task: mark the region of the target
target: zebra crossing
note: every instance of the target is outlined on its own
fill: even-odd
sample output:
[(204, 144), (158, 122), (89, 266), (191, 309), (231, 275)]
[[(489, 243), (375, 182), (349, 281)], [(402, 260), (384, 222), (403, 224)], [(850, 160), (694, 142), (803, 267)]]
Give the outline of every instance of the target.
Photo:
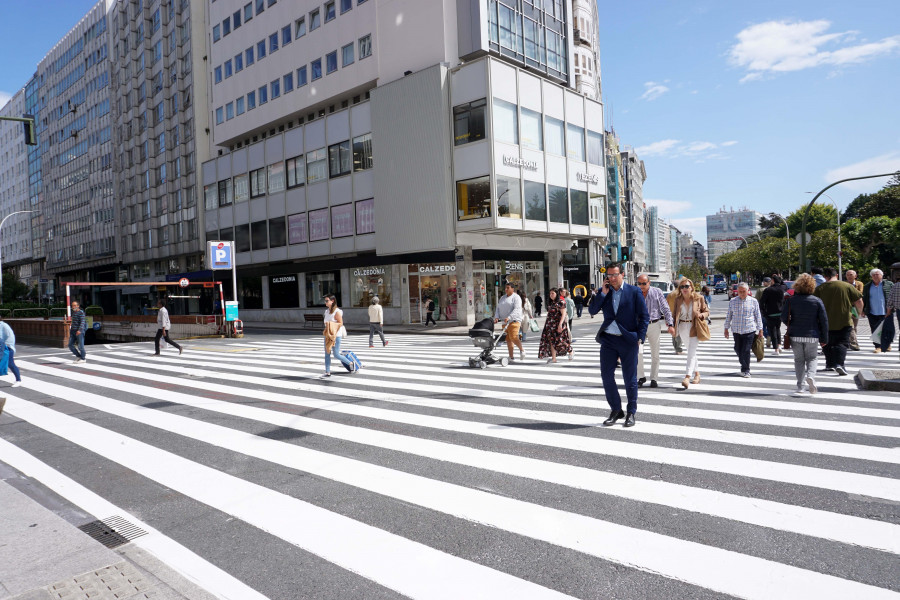
[[(853, 598), (900, 598), (900, 395), (858, 391), (851, 378), (819, 373), (819, 394), (795, 399), (792, 355), (772, 356), (752, 365), (753, 379), (742, 379), (729, 341), (719, 339), (700, 344), (701, 384), (681, 391), (684, 361), (663, 342), (659, 388), (640, 390), (637, 428), (599, 427), (608, 412), (599, 377), (597, 347), (588, 335), (577, 341), (575, 359), (550, 366), (537, 359), (536, 339), (526, 343), (526, 360), (482, 370), (468, 368), (467, 359), (476, 352), (467, 339), (421, 335), (393, 336), (389, 347), (367, 348), (365, 336), (349, 336), (344, 342), (366, 365), (358, 374), (338, 373), (324, 380), (321, 337), (270, 337), (188, 345), (185, 353), (151, 357), (148, 345), (119, 345), (89, 353), (88, 362), (74, 366), (66, 356), (17, 357), (26, 384), (10, 392), (0, 423), (0, 459), (100, 518), (125, 513), (152, 532), (132, 542), (156, 549), (161, 559), (222, 598)], [(895, 354), (850, 353), (848, 370), (896, 366)]]

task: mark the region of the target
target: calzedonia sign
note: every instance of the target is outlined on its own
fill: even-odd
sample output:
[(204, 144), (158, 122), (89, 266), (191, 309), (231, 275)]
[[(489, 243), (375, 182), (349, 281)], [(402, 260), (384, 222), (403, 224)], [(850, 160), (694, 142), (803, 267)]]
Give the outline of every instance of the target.
[(528, 160), (518, 157), (506, 155), (503, 155), (503, 165), (519, 167), (524, 169), (536, 171), (538, 169), (538, 165), (537, 161)]
[(598, 175), (585, 173), (577, 172), (576, 177), (579, 182), (584, 182), (594, 184), (599, 184), (600, 180)]
[(297, 280), (295, 275), (289, 275), (291, 276), (286, 276), (274, 278), (270, 282), (274, 284), (287, 283), (295, 283)]
[(428, 273), (450, 273), (456, 271), (456, 264), (434, 264), (430, 265), (419, 265), (419, 273), (427, 274)]
[(363, 276), (382, 275), (386, 274), (384, 268), (378, 267), (374, 267), (370, 268), (363, 268), (354, 270), (353, 275), (356, 276)]

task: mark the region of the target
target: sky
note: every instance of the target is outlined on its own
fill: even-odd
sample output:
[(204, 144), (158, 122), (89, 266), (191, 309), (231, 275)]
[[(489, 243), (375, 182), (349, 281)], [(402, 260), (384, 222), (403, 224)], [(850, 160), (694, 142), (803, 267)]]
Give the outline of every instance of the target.
[[(706, 243), (705, 216), (723, 208), (751, 207), (762, 212), (790, 213), (812, 198), (804, 192), (816, 192), (839, 178), (900, 171), (900, 0), (755, 0), (744, 2), (729, 0), (599, 0), (602, 84), (606, 113), (622, 144), (634, 147), (646, 164), (645, 203), (659, 207), (660, 215)], [(0, 72), (0, 103), (26, 83), (45, 54), (96, 3), (91, 0), (30, 0), (26, 2), (3, 1), (0, 23), (0, 53), (7, 57)], [(844, 183), (826, 192), (842, 210), (859, 193), (878, 191), (887, 179)]]
[[(633, 0), (629, 2), (600, 1), (600, 42), (603, 95), (606, 113), (623, 145), (633, 146), (645, 164), (647, 176), (643, 189), (645, 204), (659, 206), (660, 215), (706, 243), (705, 216), (721, 209), (749, 208), (786, 215), (813, 198), (804, 192), (816, 192), (838, 179), (900, 170), (900, 0), (858, 0), (854, 2), (827, 0), (753, 0), (749, 2), (718, 0)], [(878, 191), (888, 179), (843, 183), (826, 192), (842, 210), (857, 194)]]

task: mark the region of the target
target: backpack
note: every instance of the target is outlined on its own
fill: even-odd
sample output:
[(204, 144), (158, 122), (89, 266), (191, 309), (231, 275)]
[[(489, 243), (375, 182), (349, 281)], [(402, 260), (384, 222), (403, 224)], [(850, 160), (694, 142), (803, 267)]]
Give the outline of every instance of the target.
[(341, 353), (343, 357), (347, 359), (351, 363), (348, 365), (344, 365), (348, 372), (355, 373), (359, 371), (362, 367), (361, 361), (355, 353), (351, 351), (342, 351)]

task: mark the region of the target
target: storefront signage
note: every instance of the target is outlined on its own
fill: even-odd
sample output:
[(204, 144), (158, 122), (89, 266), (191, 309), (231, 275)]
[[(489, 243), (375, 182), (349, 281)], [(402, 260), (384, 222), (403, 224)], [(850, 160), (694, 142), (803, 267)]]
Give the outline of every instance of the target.
[(538, 163), (535, 161), (528, 160), (513, 156), (503, 155), (503, 165), (519, 167), (524, 169), (536, 171), (538, 168)]
[(524, 271), (524, 263), (518, 263), (506, 262), (506, 272), (517, 271)]
[(579, 182), (584, 182), (594, 184), (599, 184), (600, 180), (598, 175), (594, 174), (585, 173), (577, 172), (576, 177)]
[(284, 283), (295, 283), (297, 280), (295, 275), (288, 276), (278, 277), (271, 280), (271, 283), (275, 284)]
[(385, 275), (385, 270), (381, 267), (372, 267), (370, 268), (363, 268), (354, 270), (353, 275), (358, 277), (362, 276)]
[(423, 265), (419, 266), (419, 273), (427, 274), (428, 273), (450, 273), (456, 271), (456, 264), (447, 264), (445, 265)]

